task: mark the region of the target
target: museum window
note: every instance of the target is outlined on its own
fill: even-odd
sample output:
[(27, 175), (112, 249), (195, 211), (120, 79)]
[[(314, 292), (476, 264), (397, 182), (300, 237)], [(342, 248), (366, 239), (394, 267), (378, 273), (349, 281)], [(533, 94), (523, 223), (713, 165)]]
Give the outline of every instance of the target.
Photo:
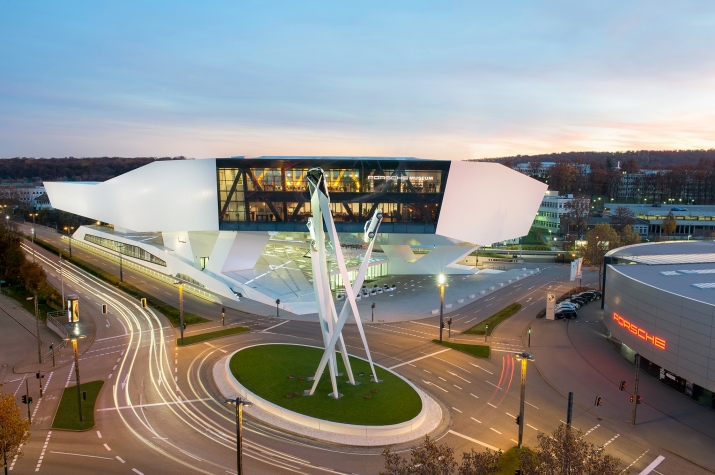
[(239, 169), (235, 168), (225, 169), (218, 169), (219, 214), (220, 221), (246, 221), (244, 188), (243, 175)]
[(99, 246), (122, 254), (126, 256), (146, 261), (161, 266), (166, 266), (166, 262), (160, 259), (152, 254), (137, 246), (131, 245), (89, 234), (85, 234), (84, 240)]

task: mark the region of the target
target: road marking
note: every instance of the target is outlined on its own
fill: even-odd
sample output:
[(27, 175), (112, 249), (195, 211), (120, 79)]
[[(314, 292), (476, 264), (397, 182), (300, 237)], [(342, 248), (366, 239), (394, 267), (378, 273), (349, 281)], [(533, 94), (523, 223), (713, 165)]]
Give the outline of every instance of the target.
[(98, 436), (98, 438), (100, 438), (101, 440), (102, 436), (100, 431), (96, 431)]
[(204, 342), (204, 344), (205, 344), (224, 353), (227, 353), (227, 350), (220, 348), (208, 342)]
[(105, 443), (103, 444), (104, 446), (107, 450), (107, 451), (111, 451), (111, 448)]
[(507, 415), (513, 418), (514, 418), (516, 417), (510, 414), (511, 413), (506, 412)]
[(460, 413), (462, 413), (464, 412), (454, 407), (452, 407), (452, 409)]
[(432, 374), (432, 373), (425, 369), (423, 369), (423, 371), (429, 373), (427, 374)]
[(605, 447), (611, 443), (620, 436), (620, 434), (616, 434), (615, 436), (605, 443), (604, 442), (603, 447)]
[(437, 377), (443, 381), (447, 382), (447, 380), (439, 376)]
[(586, 432), (584, 433), (582, 437), (584, 437), (588, 435), (592, 432), (599, 427), (600, 427), (600, 424), (597, 424), (597, 425), (593, 427)]
[(76, 456), (91, 458), (95, 458), (109, 460), (114, 460), (114, 459), (107, 457), (88, 455), (84, 454), (68, 453), (64, 452), (50, 451), (50, 453), (57, 454), (65, 455)]
[(144, 475), (144, 474), (135, 468), (134, 468), (131, 470), (139, 475)]
[(431, 354), (417, 358), (414, 359), (409, 361), (398, 364), (388, 368), (388, 369), (392, 370), (401, 366), (415, 362), (424, 359), (428, 358), (447, 351), (450, 351), (449, 347), (448, 349), (441, 350)]
[(425, 380), (423, 380), (424, 383), (431, 386), (434, 386), (440, 389), (445, 392), (449, 392), (449, 391), (435, 384)]
[(471, 365), (483, 370), (484, 371), (490, 373), (488, 374), (493, 374), (492, 372), (485, 369), (481, 367), (480, 366), (473, 363), (470, 363)]
[(286, 323), (290, 322), (292, 320), (286, 320), (282, 322), (270, 327), (263, 330), (261, 331), (263, 332), (267, 332), (267, 331), (277, 327)]
[(491, 428), (489, 429), (497, 433), (498, 434), (502, 435), (502, 433), (497, 430), (493, 428)]
[(460, 433), (456, 432), (452, 430), (449, 430), (448, 432), (464, 439), (477, 444), (494, 451), (499, 451), (500, 449), (491, 445), (485, 443), (476, 439), (472, 438)]
[(453, 386), (461, 390), (462, 390), (462, 388), (454, 384), (453, 385)]
[(431, 327), (438, 328), (440, 327), (438, 325), (434, 325), (428, 324), (417, 322), (416, 322), (413, 321), (408, 323), (418, 324)]
[(531, 425), (527, 423), (526, 425), (531, 428), (538, 431), (538, 429)]
[(624, 473), (625, 472), (639, 460), (648, 453), (649, 450), (647, 450), (637, 458), (620, 473)]
[(642, 471), (641, 471), (639, 475), (646, 475), (652, 472), (665, 458), (665, 457), (659, 455), (655, 460)]
[(471, 382), (470, 381), (465, 379), (458, 375), (449, 371), (446, 371), (450, 374), (461, 379), (466, 382), (471, 384)]
[(491, 381), (485, 381), (488, 383), (497, 388), (501, 390), (503, 388), (501, 388), (495, 384), (490, 382)]
[(492, 407), (495, 408), (496, 408), (498, 407), (492, 404), (493, 403), (488, 402), (487, 404)]
[(115, 458), (122, 463), (126, 463), (125, 460), (124, 461), (121, 457), (117, 456)]
[(96, 411), (108, 411), (122, 409), (130, 409), (135, 408), (156, 406), (167, 405), (180, 404), (198, 402), (202, 401), (213, 400), (213, 398), (202, 398), (204, 399), (199, 399), (176, 401), (172, 401), (156, 403), (139, 404), (135, 405), (127, 406), (112, 407), (106, 408), (96, 409)]
[(526, 401), (523, 401), (527, 404), (537, 409), (539, 409), (539, 408), (532, 404)]
[(478, 420), (473, 417), (470, 417), (470, 419), (474, 420), (476, 422), (481, 424), (481, 421)]
[(42, 464), (45, 454), (52, 432), (53, 431), (49, 431), (46, 438), (43, 448), (36, 467), (35, 471), (38, 472)]
[(477, 396), (472, 393), (470, 393), (470, 395), (478, 399), (480, 397)]

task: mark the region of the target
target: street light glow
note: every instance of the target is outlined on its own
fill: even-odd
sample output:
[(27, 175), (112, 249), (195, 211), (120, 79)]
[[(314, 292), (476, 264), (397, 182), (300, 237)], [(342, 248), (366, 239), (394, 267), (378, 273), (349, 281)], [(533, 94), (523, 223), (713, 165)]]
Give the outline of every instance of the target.
[(439, 274), (438, 277), (438, 283), (440, 284), (444, 284), (445, 282), (445, 275), (443, 274)]

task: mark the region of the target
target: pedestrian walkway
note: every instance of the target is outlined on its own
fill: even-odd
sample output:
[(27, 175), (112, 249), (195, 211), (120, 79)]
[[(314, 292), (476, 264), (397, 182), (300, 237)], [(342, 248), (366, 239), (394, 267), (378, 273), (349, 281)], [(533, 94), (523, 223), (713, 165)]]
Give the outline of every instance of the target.
[[(639, 392), (643, 399), (643, 404), (637, 406), (637, 426), (631, 426), (632, 405), (630, 401), (635, 374), (634, 366), (617, 352), (605, 337), (605, 327), (602, 322), (603, 312), (595, 302), (579, 310), (579, 318), (573, 321), (536, 319), (532, 324), (531, 352), (535, 358), (535, 364), (543, 378), (563, 396), (564, 418), (566, 413), (566, 399), (569, 391), (574, 392), (574, 413), (588, 411), (613, 424), (623, 431), (642, 437), (650, 442), (711, 470), (715, 469), (715, 412), (678, 393), (641, 371), (640, 375)], [(620, 380), (626, 380), (628, 385), (626, 391), (619, 391)], [(595, 401), (598, 396), (603, 398), (602, 407), (595, 406)]]

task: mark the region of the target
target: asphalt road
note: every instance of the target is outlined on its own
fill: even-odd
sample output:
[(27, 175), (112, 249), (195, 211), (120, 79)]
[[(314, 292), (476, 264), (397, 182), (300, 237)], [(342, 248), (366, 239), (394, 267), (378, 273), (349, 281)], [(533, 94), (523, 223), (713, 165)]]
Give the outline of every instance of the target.
[[(317, 323), (280, 320), (233, 310), (229, 322), (251, 327), (251, 332), (178, 349), (175, 345), (176, 331), (160, 316), (82, 271), (68, 266), (64, 281), (67, 290), (81, 295), (83, 318), (92, 317), (98, 330), (93, 344), (80, 358), (82, 381), (104, 380), (106, 385), (98, 400), (97, 424), (94, 430), (80, 433), (48, 430), (61, 393), (71, 382), (72, 365), (68, 353), (61, 356), (62, 365), (47, 376), (45, 397), (34, 408), (33, 430), (23, 458), (14, 462), (13, 472), (84, 473), (235, 473), (235, 422), (233, 410), (221, 402), (212, 382), (211, 365), (227, 353), (258, 342), (296, 342), (320, 345), (322, 341)], [(365, 325), (370, 348), (377, 363), (394, 369), (440, 401), (451, 412), (448, 430), (435, 435), (453, 447), (456, 453), (487, 447), (507, 449), (516, 444), (518, 427), (514, 421), (519, 408), (519, 365), (511, 355), (526, 349), (525, 331), (542, 307), (547, 289), (562, 293), (569, 289), (568, 266), (555, 265), (452, 313), (452, 342), (480, 342), (484, 338), (458, 334), (516, 300), (525, 308), (497, 327), (489, 342), (493, 350), (491, 359), (478, 359), (431, 343), (438, 335), (438, 317), (405, 323)], [(359, 449), (328, 444), (288, 434), (246, 418), (244, 461), (247, 473), (343, 473), (376, 474), (383, 466), (380, 449)], [(692, 453), (680, 446), (676, 454), (645, 433), (628, 430), (629, 405), (624, 404), (622, 417), (601, 417), (599, 408), (575, 407), (573, 425), (586, 433), (585, 438), (620, 459), (631, 473), (639, 473), (661, 455), (664, 459), (653, 474), (709, 473), (686, 458), (703, 465), (702, 446)], [(541, 375), (538, 362), (528, 364), (524, 443), (536, 446), (538, 432), (552, 432), (567, 416), (564, 393)], [(125, 278), (138, 287), (170, 302), (170, 287), (125, 269)], [(189, 296), (185, 309), (213, 318), (221, 318), (216, 304)], [(56, 257), (38, 248), (37, 255), (55, 285), (59, 285)], [(352, 353), (363, 356), (357, 329), (350, 324), (343, 332)], [(79, 256), (105, 268), (117, 267), (88, 252), (73, 250)], [(578, 325), (592, 325), (596, 332), (603, 330), (598, 319)], [(107, 303), (111, 313), (102, 316), (100, 304)], [(703, 443), (711, 454), (715, 444), (709, 440)], [(537, 344), (542, 336), (534, 332), (531, 345)], [(583, 284), (596, 280), (589, 273)], [(211, 322), (200, 327), (207, 328), (219, 325)], [(683, 405), (695, 404), (681, 397)], [(5, 385), (11, 390), (18, 381)], [(680, 428), (686, 436), (690, 428)]]

